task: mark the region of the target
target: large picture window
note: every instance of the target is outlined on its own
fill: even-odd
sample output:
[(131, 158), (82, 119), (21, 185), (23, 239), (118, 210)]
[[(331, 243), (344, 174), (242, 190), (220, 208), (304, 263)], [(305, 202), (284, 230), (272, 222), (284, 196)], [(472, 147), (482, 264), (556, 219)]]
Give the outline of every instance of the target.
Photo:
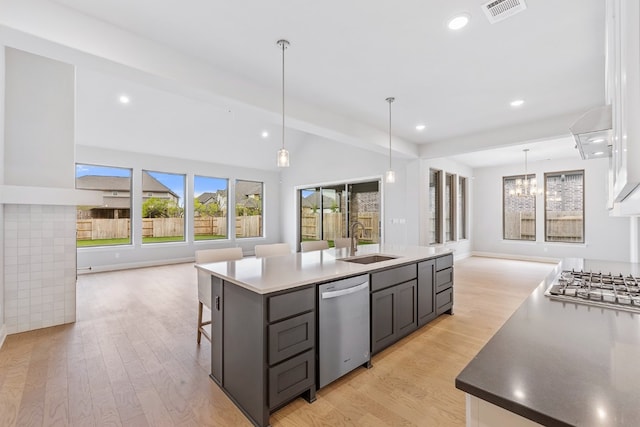
[(552, 242), (565, 242), (584, 243), (584, 170), (560, 172), (545, 173), (545, 241)]
[(185, 218), (184, 213), (185, 175), (150, 171), (142, 171), (142, 243), (156, 243), (184, 241)]
[[(536, 241), (536, 203), (535, 196), (521, 190), (523, 180), (526, 176), (522, 175), (520, 176), (513, 176), (503, 177), (503, 238), (506, 240), (519, 240)], [(529, 174), (528, 179), (534, 178)]]
[(228, 189), (228, 179), (216, 178), (195, 175), (194, 178), (194, 216), (193, 220), (194, 228), (194, 240), (207, 240), (224, 239), (228, 238), (228, 217), (227, 213)]
[(263, 234), (263, 183), (254, 181), (236, 180), (235, 191), (235, 213), (236, 211), (235, 234), (236, 238), (242, 238), (261, 237)]
[(433, 244), (442, 243), (440, 220), (441, 216), (440, 202), (441, 198), (441, 183), (442, 171), (433, 169), (430, 169), (429, 178), (429, 244)]
[(130, 221), (131, 203), (131, 169), (83, 164), (76, 164), (76, 176), (75, 183), (77, 189), (93, 190), (102, 192), (102, 204), (95, 206), (77, 206), (77, 247), (86, 247), (131, 244), (131, 225)]

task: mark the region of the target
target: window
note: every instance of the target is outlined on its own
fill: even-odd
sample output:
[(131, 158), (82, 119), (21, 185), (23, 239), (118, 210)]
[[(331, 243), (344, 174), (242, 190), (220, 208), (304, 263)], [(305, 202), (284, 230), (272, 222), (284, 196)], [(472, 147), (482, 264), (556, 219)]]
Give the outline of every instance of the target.
[[(520, 191), (521, 184), (526, 176), (515, 176), (503, 177), (503, 238), (506, 240), (523, 240), (536, 241), (536, 203), (535, 196)], [(529, 174), (528, 179), (534, 178)]]
[(76, 164), (76, 188), (98, 191), (103, 193), (101, 206), (77, 206), (77, 247), (83, 247), (131, 244), (131, 226), (130, 222), (131, 200), (131, 177), (132, 173), (130, 169), (82, 164)]
[(457, 209), (457, 227), (458, 239), (467, 239), (466, 217), (467, 217), (466, 209), (467, 205), (467, 178), (463, 177), (458, 177)]
[(430, 169), (429, 180), (429, 244), (436, 244), (442, 242), (440, 230), (440, 205), (441, 193), (440, 186), (442, 171)]
[(455, 221), (454, 217), (455, 215), (454, 211), (455, 207), (454, 202), (454, 197), (455, 175), (447, 173), (445, 175), (445, 190), (444, 197), (445, 195), (444, 206), (445, 232), (445, 241), (451, 241), (455, 239), (454, 229)]
[(228, 179), (199, 176), (194, 177), (194, 240), (207, 240), (224, 239), (228, 238), (228, 218), (227, 214), (228, 188)]
[(574, 171), (545, 173), (545, 241), (552, 242), (567, 242), (584, 243), (584, 170)]
[(379, 181), (368, 181), (368, 182), (336, 184), (329, 186), (320, 186), (298, 190), (299, 206), (300, 241), (319, 240), (327, 240), (330, 246), (334, 246), (335, 239), (350, 237), (350, 230), (348, 225), (358, 221), (364, 226), (357, 229), (359, 244), (380, 243), (380, 204)]
[(236, 238), (262, 237), (263, 233), (263, 183), (254, 181), (236, 180), (235, 192), (236, 220), (235, 226), (236, 234)]
[(146, 171), (142, 171), (142, 192), (147, 195), (142, 197), (142, 243), (155, 243), (184, 241), (184, 232), (185, 224), (184, 211), (185, 175), (169, 173)]

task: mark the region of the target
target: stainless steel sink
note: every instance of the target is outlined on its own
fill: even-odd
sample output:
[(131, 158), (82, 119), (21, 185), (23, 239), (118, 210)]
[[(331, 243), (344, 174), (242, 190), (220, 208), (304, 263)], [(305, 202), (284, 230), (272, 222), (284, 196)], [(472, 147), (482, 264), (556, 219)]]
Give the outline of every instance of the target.
[(370, 254), (372, 255), (354, 256), (356, 257), (345, 258), (339, 259), (342, 261), (363, 264), (368, 264), (380, 262), (395, 259), (398, 257), (378, 254)]

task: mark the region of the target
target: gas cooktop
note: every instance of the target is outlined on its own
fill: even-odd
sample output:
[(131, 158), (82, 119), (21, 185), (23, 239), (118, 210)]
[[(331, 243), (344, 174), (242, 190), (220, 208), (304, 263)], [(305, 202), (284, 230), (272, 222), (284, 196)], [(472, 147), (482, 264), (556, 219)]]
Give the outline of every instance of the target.
[(570, 270), (564, 270), (546, 291), (546, 295), (553, 299), (611, 308), (640, 313), (640, 278), (630, 275), (617, 275)]

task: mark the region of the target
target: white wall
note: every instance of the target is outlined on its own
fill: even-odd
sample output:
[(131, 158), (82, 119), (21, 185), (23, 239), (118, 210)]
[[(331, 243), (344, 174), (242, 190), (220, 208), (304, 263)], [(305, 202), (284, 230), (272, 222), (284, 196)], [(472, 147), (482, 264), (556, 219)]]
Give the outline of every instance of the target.
[(581, 257), (595, 259), (629, 261), (629, 218), (610, 217), (606, 208), (608, 159), (586, 160), (560, 160), (529, 163), (528, 173), (536, 173), (538, 184), (543, 185), (543, 173), (548, 172), (585, 169), (585, 244), (544, 242), (544, 196), (538, 196), (536, 207), (536, 242), (502, 240), (502, 176), (524, 174), (523, 165), (514, 165), (474, 169), (474, 200), (473, 231), (472, 236), (474, 253), (487, 253), (510, 257), (543, 258)]
[[(429, 212), (429, 175), (430, 169), (442, 170), (445, 173), (453, 174), (467, 178), (467, 239), (461, 239), (443, 243), (437, 246), (444, 246), (453, 250), (455, 259), (460, 259), (469, 256), (471, 252), (471, 238), (474, 224), (472, 220), (474, 212), (473, 193), (473, 170), (468, 166), (446, 158), (438, 158), (434, 159), (420, 160), (419, 193), (420, 233), (420, 245), (428, 245), (428, 238), (430, 229)], [(444, 218), (441, 218), (441, 228), (444, 229)], [(444, 191), (444, 178), (441, 183), (442, 187), (441, 191)]]
[[(82, 271), (90, 267), (94, 271), (118, 269), (163, 264), (173, 262), (184, 262), (193, 261), (195, 249), (238, 246), (242, 247), (245, 254), (253, 254), (254, 244), (278, 242), (281, 238), (280, 229), (280, 190), (278, 173), (253, 169), (235, 167), (204, 161), (200, 162), (145, 154), (103, 149), (77, 144), (76, 151), (76, 163), (131, 168), (134, 179), (132, 218), (133, 244), (112, 247), (78, 248), (78, 267)], [(193, 224), (191, 220), (193, 216), (193, 175), (228, 178), (230, 183), (229, 205), (234, 207), (233, 198), (234, 179), (240, 179), (264, 182), (264, 224), (265, 236), (260, 238), (235, 239), (232, 226), (229, 240), (204, 241), (192, 242)], [(141, 245), (141, 218), (136, 213), (140, 212), (142, 202), (141, 197), (140, 180), (134, 177), (141, 177), (141, 170), (149, 170), (187, 175), (186, 206), (185, 216), (187, 221), (185, 232), (187, 241)], [(153, 151), (153, 141), (149, 141), (149, 152)]]
[[(364, 178), (380, 179), (389, 166), (389, 156), (369, 151), (323, 138), (310, 136), (307, 140), (298, 144), (296, 151), (291, 153), (291, 167), (282, 171), (281, 194), (282, 219), (281, 224), (283, 242), (288, 242), (292, 247), (296, 247), (297, 236), (296, 187), (320, 184), (338, 183)], [(392, 166), (396, 173), (396, 182), (392, 184), (382, 184), (384, 242), (388, 244), (418, 245), (417, 234), (417, 204), (413, 198), (406, 196), (417, 188), (417, 183), (414, 179), (417, 173), (416, 162), (393, 158)]]
[(74, 148), (75, 95), (74, 88), (74, 66), (19, 50), (6, 48), (6, 95), (5, 158), (4, 183), (10, 185), (49, 187), (74, 188), (73, 158)]
[[(4, 125), (5, 87), (5, 50), (4, 46), (0, 45), (0, 185), (4, 184)], [(5, 291), (4, 268), (4, 261), (0, 262), (0, 348), (6, 336), (5, 318), (4, 311), (4, 295)], [(0, 247), (0, 260), (4, 260), (4, 231), (4, 227), (0, 227), (0, 240), (3, 244)], [(0, 224), (4, 224), (4, 206), (0, 202)]]

